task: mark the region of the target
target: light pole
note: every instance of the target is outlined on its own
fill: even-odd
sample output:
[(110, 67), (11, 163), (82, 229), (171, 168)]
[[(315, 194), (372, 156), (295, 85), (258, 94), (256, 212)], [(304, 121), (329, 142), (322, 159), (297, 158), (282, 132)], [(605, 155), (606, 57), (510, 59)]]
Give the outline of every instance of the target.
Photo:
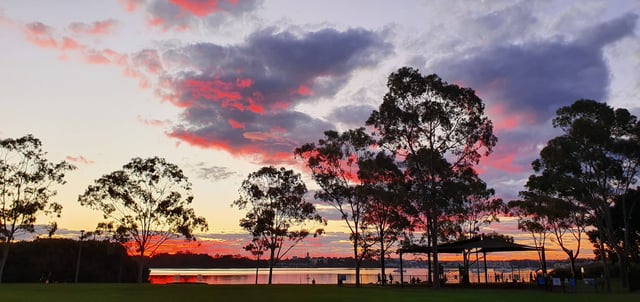
[(84, 230), (80, 230), (81, 234), (79, 240), (79, 246), (77, 259), (75, 275), (75, 283), (78, 283), (78, 281), (80, 265), (82, 250), (82, 242), (84, 238)]

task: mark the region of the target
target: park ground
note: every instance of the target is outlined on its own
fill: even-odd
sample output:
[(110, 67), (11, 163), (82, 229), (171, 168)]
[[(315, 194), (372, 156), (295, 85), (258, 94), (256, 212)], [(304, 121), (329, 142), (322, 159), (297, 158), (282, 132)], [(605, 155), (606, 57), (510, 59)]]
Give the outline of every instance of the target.
[(23, 301), (40, 302), (73, 301), (94, 302), (113, 301), (164, 302), (234, 301), (241, 302), (261, 301), (294, 302), (331, 302), (352, 301), (381, 302), (429, 301), (464, 302), (468, 301), (515, 302), (569, 302), (578, 301), (583, 302), (614, 301), (619, 302), (640, 301), (640, 293), (622, 293), (618, 291), (611, 293), (597, 292), (591, 289), (570, 293), (535, 290), (479, 289), (446, 289), (435, 290), (428, 288), (410, 288), (367, 286), (359, 289), (351, 286), (321, 285), (219, 285), (185, 284), (164, 285), (136, 284), (0, 284), (0, 301), (6, 302)]

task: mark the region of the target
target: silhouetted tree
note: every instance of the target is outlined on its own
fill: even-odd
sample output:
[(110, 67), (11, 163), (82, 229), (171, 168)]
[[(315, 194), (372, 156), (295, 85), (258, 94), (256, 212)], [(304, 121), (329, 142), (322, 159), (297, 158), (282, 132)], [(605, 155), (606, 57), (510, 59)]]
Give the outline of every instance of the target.
[[(484, 104), (473, 90), (444, 82), (435, 74), (423, 76), (415, 68), (403, 67), (390, 75), (387, 84), (388, 90), (378, 110), (373, 112), (366, 124), (373, 126), (380, 137), (379, 144), (403, 160), (407, 168), (410, 183), (413, 184), (410, 191), (415, 196), (407, 200), (413, 201), (414, 215), (423, 215), (434, 253), (434, 275), (438, 276), (438, 256), (437, 245), (441, 218), (450, 216), (461, 211), (462, 206), (467, 199), (467, 191), (453, 190), (480, 180), (473, 168), (483, 155), (489, 155), (497, 142), (491, 121), (484, 115)], [(434, 287), (439, 287), (439, 282), (434, 282)]]
[[(622, 244), (616, 240), (612, 210), (614, 201), (619, 200), (625, 205), (626, 199), (621, 199), (636, 181), (640, 170), (640, 124), (635, 116), (631, 115), (626, 109), (614, 109), (608, 105), (591, 100), (578, 100), (574, 104), (559, 109), (553, 121), (554, 127), (562, 130), (562, 134), (550, 140), (540, 153), (540, 158), (534, 162), (534, 169), (537, 173), (552, 179), (551, 186), (548, 190), (575, 204), (579, 209), (584, 209), (587, 219), (591, 220), (598, 231), (598, 236), (602, 241), (601, 246), (605, 243), (611, 246), (619, 258), (623, 287), (627, 288), (629, 236), (629, 216), (626, 212), (627, 206), (622, 206), (624, 230)], [(605, 277), (608, 289), (610, 290), (609, 272), (605, 264)]]
[(369, 249), (372, 243), (362, 234), (367, 230), (365, 215), (368, 199), (357, 191), (357, 187), (363, 183), (358, 177), (358, 165), (360, 161), (371, 157), (373, 153), (369, 150), (375, 141), (365, 132), (364, 127), (340, 133), (333, 131), (326, 131), (323, 138), (316, 143), (308, 143), (295, 149), (294, 153), (302, 158), (311, 170), (313, 178), (321, 189), (316, 192), (315, 197), (334, 207), (339, 213), (349, 229), (355, 263), (356, 286), (360, 286), (360, 266), (362, 262), (369, 254)]
[[(625, 195), (618, 198), (614, 204), (612, 210), (613, 225), (615, 229), (613, 233), (618, 244), (623, 244), (624, 240), (624, 230), (623, 205), (627, 207), (626, 213), (629, 217), (629, 258), (632, 263), (640, 263), (640, 192), (637, 188), (628, 191)], [(593, 243), (595, 248), (594, 252), (599, 260), (601, 253), (599, 243), (601, 239), (598, 236), (598, 231), (589, 231), (589, 240)], [(607, 255), (615, 254), (612, 247), (606, 243), (605, 248)], [(626, 199), (625, 203), (622, 202), (622, 198)]]
[(292, 229), (297, 226), (304, 227), (305, 223), (312, 222), (326, 224), (322, 218), (317, 214), (314, 205), (304, 200), (307, 189), (300, 175), (290, 169), (270, 167), (263, 167), (257, 171), (249, 174), (242, 184), (239, 190), (240, 197), (231, 204), (242, 210), (247, 209), (245, 217), (241, 219), (240, 226), (252, 234), (254, 239), (259, 238), (267, 246), (269, 253), (269, 276), (268, 283), (272, 285), (272, 274), (274, 265), (283, 257), (298, 243), (311, 234), (315, 236), (322, 233), (324, 229), (317, 229), (312, 232), (304, 228)]
[[(531, 175), (525, 186), (527, 190), (519, 193), (523, 200), (517, 200), (510, 202), (513, 212), (520, 216), (520, 221), (527, 220), (536, 220), (540, 225), (534, 227), (539, 229), (543, 228), (552, 235), (558, 245), (568, 255), (571, 265), (571, 276), (576, 277), (575, 262), (579, 255), (582, 237), (586, 234), (586, 229), (588, 225), (588, 211), (576, 199), (562, 196), (555, 188), (572, 186), (570, 180), (564, 179), (564, 175), (553, 175), (553, 173), (543, 173), (539, 175)], [(539, 161), (533, 161), (534, 171), (539, 167)], [(531, 224), (522, 224), (523, 228)]]
[(550, 217), (546, 215), (541, 215), (537, 213), (549, 206), (546, 202), (546, 199), (538, 198), (528, 198), (532, 197), (522, 192), (520, 193), (524, 198), (521, 200), (513, 200), (508, 203), (509, 214), (518, 218), (518, 229), (529, 233), (536, 248), (539, 262), (544, 277), (547, 273), (545, 247), (548, 238), (551, 231), (551, 222), (549, 221)]
[(95, 185), (89, 185), (84, 194), (79, 196), (79, 202), (83, 205), (102, 212), (107, 224), (111, 224), (115, 229), (115, 233), (133, 242), (134, 252), (138, 257), (139, 265), (138, 282), (142, 282), (143, 271), (145, 258), (151, 255), (167, 240), (181, 235), (188, 239), (194, 239), (193, 231), (197, 229), (203, 231), (207, 229), (206, 220), (202, 217), (198, 217), (190, 206), (193, 200), (191, 193), (191, 184), (178, 166), (158, 157), (153, 157), (148, 159), (134, 158), (121, 169), (103, 176), (95, 181)]
[(48, 161), (40, 140), (30, 135), (15, 139), (9, 138), (0, 140), (0, 239), (2, 243), (2, 255), (0, 259), (0, 284), (9, 253), (10, 243), (15, 239), (15, 234), (22, 231), (27, 232), (34, 232), (34, 224), (38, 215), (60, 215), (63, 205), (48, 200), (57, 193), (51, 187), (56, 184), (64, 184), (64, 173), (75, 168), (65, 160), (55, 164)]
[(365, 220), (372, 230), (372, 241), (379, 243), (379, 251), (377, 251), (380, 261), (381, 276), (386, 276), (385, 267), (385, 258), (389, 250), (398, 239), (403, 230), (408, 227), (409, 222), (403, 214), (402, 208), (406, 197), (406, 187), (404, 174), (396, 164), (395, 159), (391, 155), (384, 152), (378, 152), (374, 157), (360, 160), (358, 175), (362, 182), (358, 190), (360, 194), (365, 196), (367, 203), (366, 209), (364, 215)]
[(255, 284), (258, 284), (258, 280), (260, 263), (260, 258), (268, 248), (268, 245), (266, 241), (260, 237), (254, 237), (251, 243), (250, 243), (242, 248), (248, 251), (257, 258), (256, 259)]

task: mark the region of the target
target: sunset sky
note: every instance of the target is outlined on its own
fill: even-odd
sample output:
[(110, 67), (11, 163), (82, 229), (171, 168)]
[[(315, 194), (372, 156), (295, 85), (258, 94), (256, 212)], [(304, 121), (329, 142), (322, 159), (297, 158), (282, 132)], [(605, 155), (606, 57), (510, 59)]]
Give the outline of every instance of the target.
[[(505, 201), (516, 197), (531, 172), (530, 164), (547, 141), (558, 133), (550, 125), (556, 109), (582, 98), (598, 100), (640, 114), (640, 1), (371, 1), (185, 0), (41, 1), (0, 1), (0, 139), (31, 134), (41, 139), (51, 161), (67, 160), (77, 166), (54, 199), (64, 205), (58, 235), (76, 238), (80, 230), (92, 230), (102, 215), (79, 205), (77, 198), (96, 178), (120, 168), (133, 157), (161, 156), (181, 167), (193, 183), (195, 212), (207, 218), (210, 228), (208, 234), (201, 234), (197, 251), (225, 254), (243, 253), (240, 247), (250, 239), (237, 224), (244, 213), (230, 206), (244, 177), (265, 164), (282, 165), (307, 173), (292, 155), (293, 148), (318, 139), (325, 130), (359, 128), (382, 100), (388, 75), (402, 66), (416, 67), (424, 74), (436, 73), (449, 82), (475, 89), (485, 103), (487, 116), (493, 121), (499, 141), (493, 154), (480, 163), (481, 176)], [(308, 241), (292, 255), (351, 255), (344, 225), (332, 210), (321, 205), (322, 214), (331, 219), (325, 237)], [(518, 242), (527, 244), (528, 236), (516, 230), (514, 220), (506, 218), (484, 230), (513, 234)], [(590, 245), (586, 245), (581, 256), (592, 257)], [(308, 187), (317, 188), (306, 175)]]

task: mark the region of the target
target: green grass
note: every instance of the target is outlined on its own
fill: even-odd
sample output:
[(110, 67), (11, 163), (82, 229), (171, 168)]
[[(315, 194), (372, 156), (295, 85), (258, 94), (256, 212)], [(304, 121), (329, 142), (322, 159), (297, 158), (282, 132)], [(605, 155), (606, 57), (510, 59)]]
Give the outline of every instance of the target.
[(333, 285), (298, 286), (290, 285), (259, 286), (251, 285), (204, 285), (192, 284), (174, 285), (100, 284), (0, 284), (0, 301), (5, 302), (21, 301), (46, 302), (62, 301), (67, 302), (79, 301), (88, 302), (119, 301), (152, 302), (196, 302), (200, 301), (231, 302), (271, 301), (284, 302), (339, 302), (343, 301), (354, 302), (360, 301), (373, 302), (408, 302), (425, 301), (434, 302), (441, 301), (462, 302), (466, 301), (480, 302), (484, 301), (497, 302), (531, 302), (614, 301), (618, 302), (639, 301), (640, 293), (615, 293), (611, 294), (599, 293), (557, 293), (527, 290), (448, 289), (436, 290), (424, 288), (386, 288), (369, 286), (364, 288), (340, 287)]

